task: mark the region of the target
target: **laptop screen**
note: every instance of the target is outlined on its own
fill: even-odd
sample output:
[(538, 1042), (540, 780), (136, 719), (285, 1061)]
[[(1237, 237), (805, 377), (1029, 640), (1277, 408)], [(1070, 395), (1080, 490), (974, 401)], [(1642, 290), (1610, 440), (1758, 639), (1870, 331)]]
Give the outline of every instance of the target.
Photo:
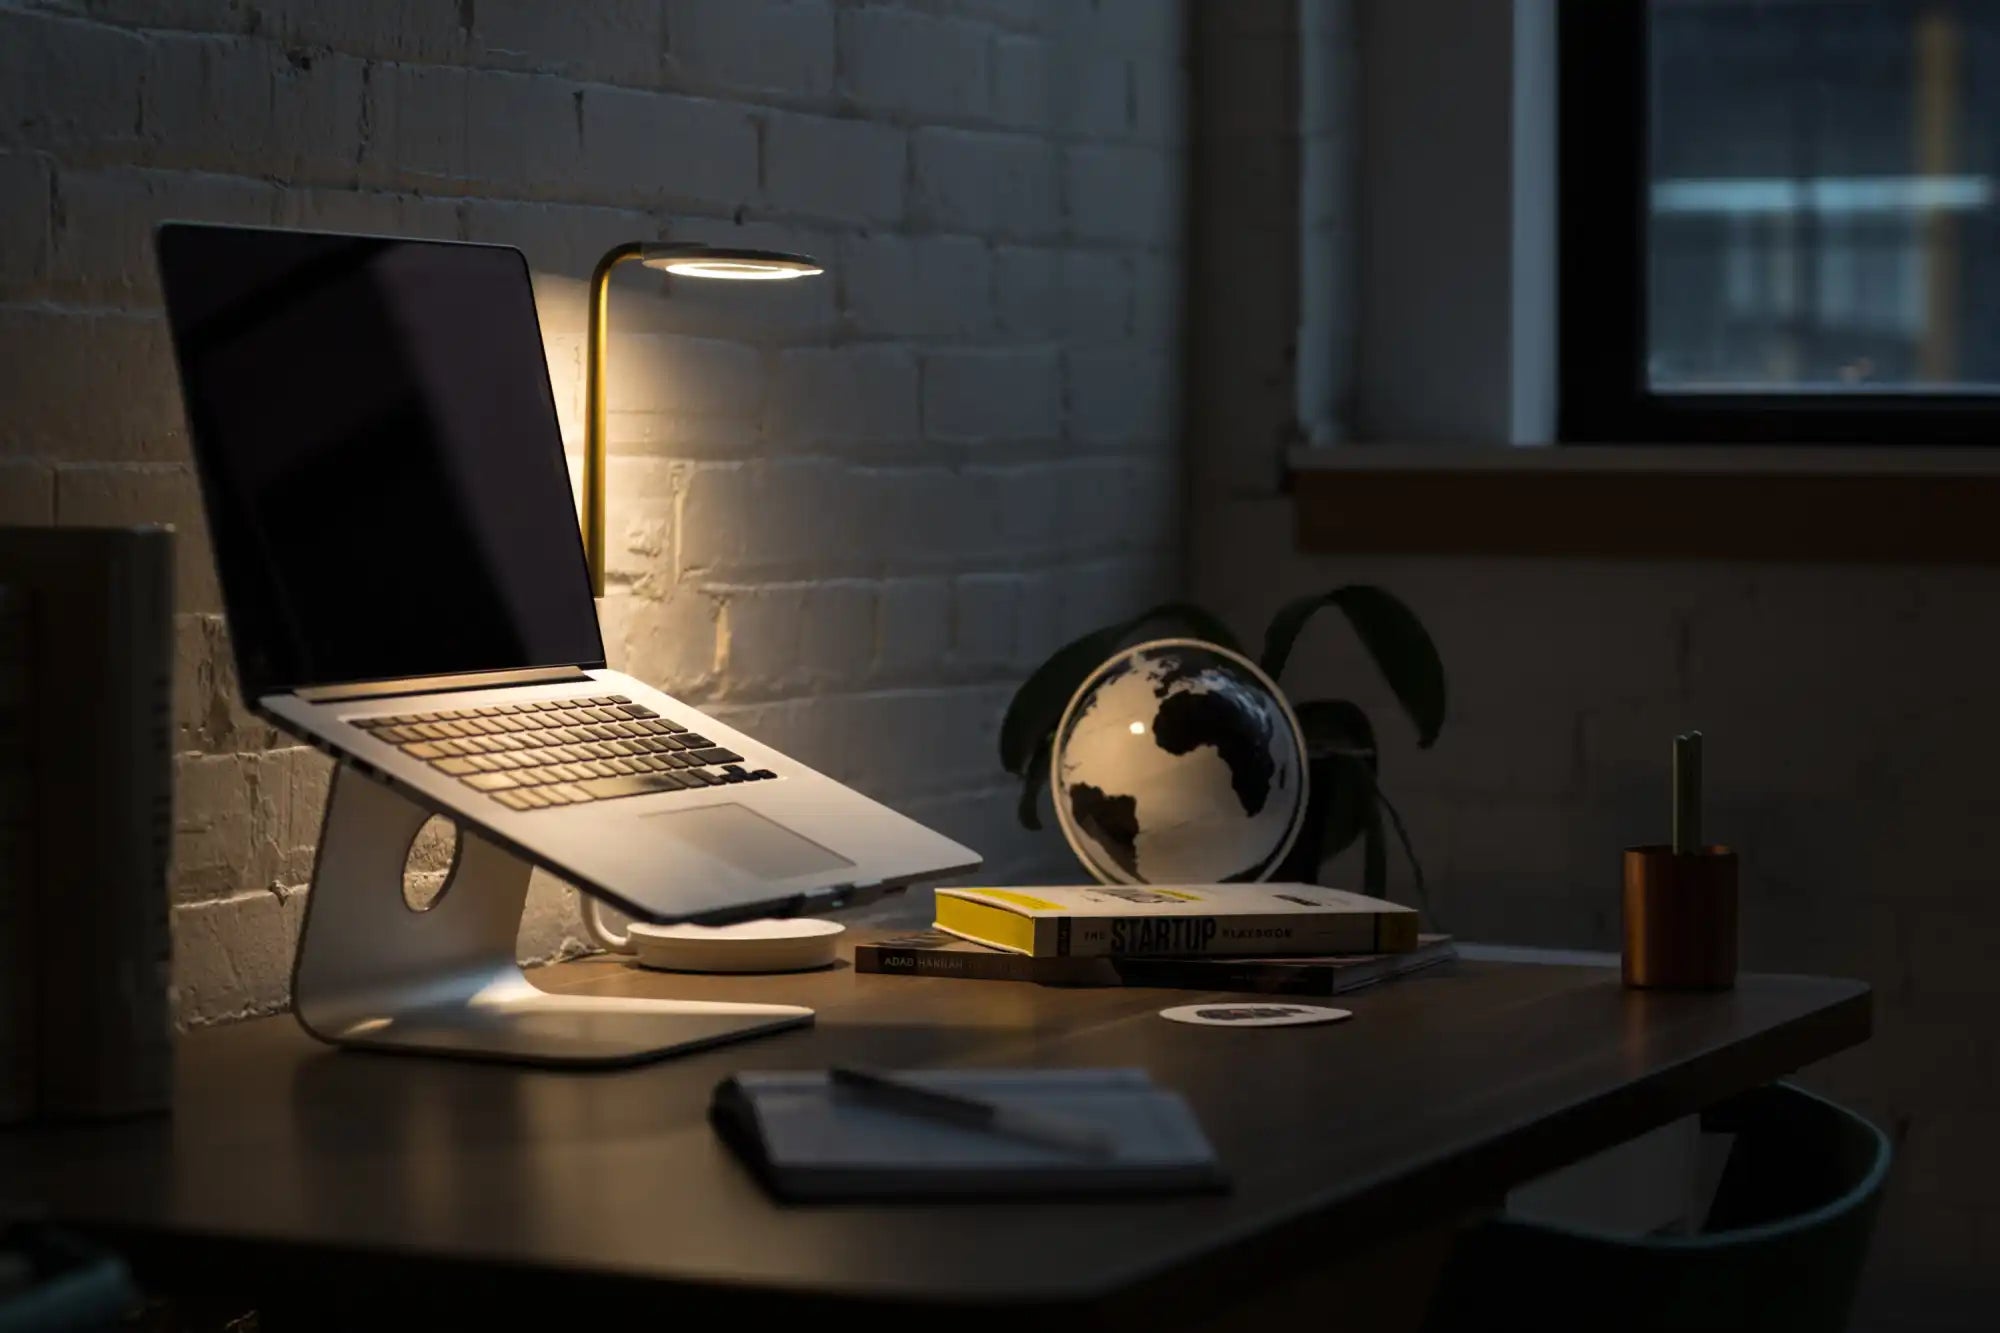
[(603, 664), (603, 653), (525, 259), (514, 248), (170, 223), (157, 232), (160, 266), (209, 527), (245, 698), (286, 688), (509, 668)]

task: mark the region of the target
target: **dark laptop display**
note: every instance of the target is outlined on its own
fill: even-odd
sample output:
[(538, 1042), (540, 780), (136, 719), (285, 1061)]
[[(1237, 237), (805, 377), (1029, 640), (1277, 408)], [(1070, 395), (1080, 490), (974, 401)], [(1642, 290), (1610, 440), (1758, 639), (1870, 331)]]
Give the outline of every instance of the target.
[(526, 263), (512, 248), (168, 223), (157, 242), (180, 373), (243, 690), (250, 700), (282, 688), (518, 667), (604, 664)]

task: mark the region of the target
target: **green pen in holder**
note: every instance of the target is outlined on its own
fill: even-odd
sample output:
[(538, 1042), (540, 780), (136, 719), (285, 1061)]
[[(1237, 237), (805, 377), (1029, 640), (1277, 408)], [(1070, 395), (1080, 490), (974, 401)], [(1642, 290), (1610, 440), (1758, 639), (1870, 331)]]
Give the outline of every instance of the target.
[(1623, 868), (1623, 979), (1629, 988), (1720, 989), (1734, 986), (1738, 953), (1737, 858), (1732, 848), (1702, 843), (1702, 737), (1697, 731), (1675, 738), (1672, 763), (1673, 781), (1672, 843), (1627, 848)]

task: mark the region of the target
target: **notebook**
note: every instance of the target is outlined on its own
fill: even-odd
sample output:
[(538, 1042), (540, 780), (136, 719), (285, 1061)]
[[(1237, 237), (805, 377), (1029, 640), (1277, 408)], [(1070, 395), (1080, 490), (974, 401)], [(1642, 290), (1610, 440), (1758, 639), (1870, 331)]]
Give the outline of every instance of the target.
[(1073, 1118), (1111, 1131), (1114, 1146), (1106, 1156), (1084, 1156), (875, 1104), (833, 1087), (824, 1071), (745, 1071), (717, 1085), (710, 1114), (719, 1132), (777, 1197), (793, 1201), (1195, 1192), (1226, 1188), (1227, 1179), (1193, 1113), (1178, 1094), (1159, 1088), (1139, 1069), (905, 1071), (896, 1076), (913, 1084)]

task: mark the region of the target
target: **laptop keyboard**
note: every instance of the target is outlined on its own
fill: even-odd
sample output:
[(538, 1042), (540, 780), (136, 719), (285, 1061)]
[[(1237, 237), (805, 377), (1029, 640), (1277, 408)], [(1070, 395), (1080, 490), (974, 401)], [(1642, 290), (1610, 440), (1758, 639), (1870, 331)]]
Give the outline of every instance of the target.
[(552, 808), (622, 797), (776, 778), (770, 769), (745, 770), (742, 756), (626, 697), (611, 695), (352, 719), (354, 725), (518, 811)]

